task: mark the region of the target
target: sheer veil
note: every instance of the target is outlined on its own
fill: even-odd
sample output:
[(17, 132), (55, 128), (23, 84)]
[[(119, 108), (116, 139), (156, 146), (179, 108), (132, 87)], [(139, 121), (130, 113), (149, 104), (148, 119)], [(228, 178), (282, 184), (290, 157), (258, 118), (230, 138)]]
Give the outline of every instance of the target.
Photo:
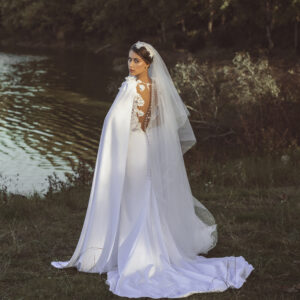
[[(138, 47), (143, 46), (149, 51), (153, 59), (149, 69), (149, 75), (152, 81), (151, 106), (151, 115), (146, 132), (148, 138), (149, 148), (149, 163), (152, 182), (163, 221), (172, 233), (176, 240), (177, 244), (182, 246), (182, 251), (188, 256), (193, 257), (197, 251), (200, 253), (206, 253), (217, 244), (217, 226), (214, 218), (207, 208), (199, 202), (192, 194), (187, 175), (183, 158), (183, 154), (187, 152), (196, 142), (194, 133), (188, 118), (190, 114), (178, 93), (166, 66), (162, 58), (153, 46), (147, 43), (138, 41), (137, 43)], [(188, 238), (187, 234), (193, 236)]]

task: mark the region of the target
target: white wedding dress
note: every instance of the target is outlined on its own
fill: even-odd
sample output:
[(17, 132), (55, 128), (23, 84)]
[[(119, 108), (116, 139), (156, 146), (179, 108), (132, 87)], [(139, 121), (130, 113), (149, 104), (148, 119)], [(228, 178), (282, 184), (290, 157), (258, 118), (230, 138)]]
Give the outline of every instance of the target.
[(184, 259), (177, 265), (172, 264), (169, 253), (177, 251), (174, 241), (161, 220), (156, 198), (151, 185), (150, 169), (148, 165), (148, 141), (146, 132), (142, 130), (136, 114), (141, 99), (137, 93), (131, 119), (131, 128), (127, 160), (124, 193), (122, 201), (118, 239), (118, 265), (112, 270), (107, 273), (107, 282), (110, 286), (110, 290), (120, 296), (161, 298), (162, 297), (175, 298), (187, 296), (191, 294), (200, 292), (223, 291), (229, 287), (240, 288), (253, 268), (243, 257), (207, 258), (200, 256), (195, 260)]
[[(101, 234), (97, 236), (97, 229), (91, 229), (90, 239), (85, 243), (84, 239), (88, 226), (92, 226), (88, 219), (91, 215), (86, 218), (84, 229), (73, 258), (68, 262), (51, 262), (55, 268), (76, 267), (80, 271), (98, 273), (108, 272), (106, 282), (109, 286), (109, 290), (116, 295), (133, 298), (143, 297), (160, 298), (174, 298), (185, 297), (194, 293), (220, 292), (230, 288), (240, 288), (254, 268), (242, 256), (234, 257), (207, 258), (203, 256), (185, 256), (181, 246), (176, 240), (176, 234), (170, 230), (167, 221), (164, 217), (165, 212), (161, 210), (152, 184), (151, 169), (149, 163), (149, 141), (147, 131), (143, 131), (137, 115), (140, 106), (145, 104), (139, 93), (135, 93), (133, 105), (131, 106), (130, 131), (128, 141), (128, 147), (124, 180), (119, 214), (112, 212), (118, 220), (115, 234), (111, 234), (111, 251), (110, 260), (99, 262), (101, 258), (98, 253), (88, 249), (94, 248), (106, 250)], [(212, 232), (216, 230), (216, 225), (208, 226), (199, 220), (196, 214), (191, 214), (190, 220), (195, 232), (185, 232), (186, 237), (190, 236), (190, 240), (194, 239), (199, 247), (194, 249), (206, 251), (213, 247)], [(183, 236), (181, 228), (185, 225), (177, 222), (177, 231)], [(101, 219), (100, 213), (95, 219)], [(94, 207), (93, 214), (98, 213)], [(86, 251), (91, 251), (88, 255)]]

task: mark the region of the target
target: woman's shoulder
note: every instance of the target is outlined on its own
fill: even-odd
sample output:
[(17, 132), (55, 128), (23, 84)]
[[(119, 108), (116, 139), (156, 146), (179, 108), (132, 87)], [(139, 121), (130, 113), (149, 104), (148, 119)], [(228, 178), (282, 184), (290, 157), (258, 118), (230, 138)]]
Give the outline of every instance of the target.
[(126, 76), (124, 81), (127, 82), (136, 82), (137, 81), (135, 76), (131, 75), (127, 75), (129, 76)]
[(136, 77), (132, 75), (129, 75), (125, 77), (124, 80), (119, 88), (119, 89), (123, 87), (127, 86), (131, 84), (136, 84)]

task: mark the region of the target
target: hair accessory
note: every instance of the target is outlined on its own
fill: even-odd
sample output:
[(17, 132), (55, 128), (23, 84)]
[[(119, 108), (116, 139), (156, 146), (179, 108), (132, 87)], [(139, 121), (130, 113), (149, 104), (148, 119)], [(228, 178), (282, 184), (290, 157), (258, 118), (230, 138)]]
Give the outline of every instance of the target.
[(152, 49), (149, 48), (146, 43), (139, 41), (135, 43), (135, 46), (138, 48), (143, 47), (147, 48), (146, 49), (149, 53), (151, 58), (153, 58), (154, 54), (152, 50)]

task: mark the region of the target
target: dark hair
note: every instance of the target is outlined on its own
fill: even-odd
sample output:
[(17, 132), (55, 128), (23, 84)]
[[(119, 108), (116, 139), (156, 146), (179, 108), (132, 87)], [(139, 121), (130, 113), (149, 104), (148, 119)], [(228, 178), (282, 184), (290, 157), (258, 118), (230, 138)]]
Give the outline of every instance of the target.
[(130, 48), (130, 50), (132, 50), (144, 60), (147, 64), (151, 64), (153, 60), (153, 59), (150, 55), (149, 51), (143, 46), (139, 48), (136, 47), (134, 43)]

